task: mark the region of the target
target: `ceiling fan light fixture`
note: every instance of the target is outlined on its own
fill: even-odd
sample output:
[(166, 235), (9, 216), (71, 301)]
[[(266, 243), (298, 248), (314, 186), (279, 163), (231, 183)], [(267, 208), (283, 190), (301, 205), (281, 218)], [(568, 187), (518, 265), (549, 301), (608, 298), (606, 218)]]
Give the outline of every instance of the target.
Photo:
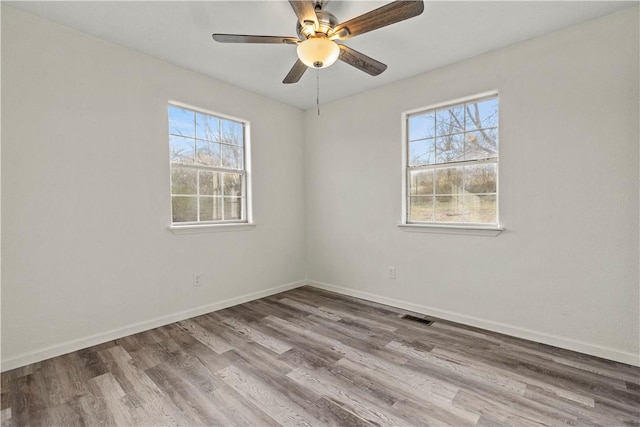
[(310, 38), (298, 44), (297, 49), (297, 54), (300, 60), (307, 66), (313, 68), (326, 68), (333, 64), (338, 58), (340, 50), (336, 43), (328, 39), (320, 37), (316, 37), (314, 38)]

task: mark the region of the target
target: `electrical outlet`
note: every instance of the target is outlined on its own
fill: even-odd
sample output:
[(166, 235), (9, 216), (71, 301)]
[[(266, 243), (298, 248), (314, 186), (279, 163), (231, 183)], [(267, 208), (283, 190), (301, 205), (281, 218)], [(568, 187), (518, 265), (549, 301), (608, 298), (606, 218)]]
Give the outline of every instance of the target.
[(394, 266), (389, 266), (388, 269), (388, 278), (391, 279), (396, 279), (396, 267)]
[(193, 276), (193, 286), (195, 287), (200, 286), (203, 284), (202, 277), (202, 273), (194, 273)]

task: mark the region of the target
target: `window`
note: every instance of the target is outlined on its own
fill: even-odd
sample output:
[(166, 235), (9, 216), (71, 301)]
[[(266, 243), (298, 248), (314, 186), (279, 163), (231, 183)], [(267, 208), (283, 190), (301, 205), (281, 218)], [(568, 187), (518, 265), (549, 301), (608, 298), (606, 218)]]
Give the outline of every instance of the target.
[(406, 184), (405, 188), (406, 202), (406, 224), (421, 224), (498, 226), (497, 184), (498, 172), (498, 97), (494, 94), (464, 102), (406, 114)]
[(247, 124), (241, 121), (217, 116), (183, 106), (170, 104), (168, 108), (172, 215), (172, 223), (181, 225), (192, 224), (247, 222)]

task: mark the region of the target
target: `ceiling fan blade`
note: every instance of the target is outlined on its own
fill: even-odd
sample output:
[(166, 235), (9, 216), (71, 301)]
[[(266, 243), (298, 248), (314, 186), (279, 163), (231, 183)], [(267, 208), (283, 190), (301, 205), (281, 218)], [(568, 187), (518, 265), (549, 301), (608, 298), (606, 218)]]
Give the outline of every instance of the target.
[(269, 36), (257, 35), (226, 34), (212, 34), (213, 39), (218, 42), (225, 43), (250, 43), (273, 44), (297, 44), (300, 40), (294, 37)]
[(297, 17), (301, 25), (305, 28), (305, 21), (309, 21), (313, 22), (314, 26), (314, 32), (318, 27), (319, 25), (315, 11), (314, 5), (314, 1), (310, 0), (288, 0)]
[(424, 4), (422, 0), (414, 1), (395, 1), (345, 22), (336, 26), (329, 36), (335, 35), (342, 40), (408, 19), (421, 14), (424, 9)]
[(340, 53), (338, 59), (370, 75), (377, 76), (387, 69), (387, 65), (380, 62), (344, 45), (339, 45)]
[(283, 83), (287, 84), (294, 83), (298, 82), (308, 67), (298, 59), (285, 78), (284, 77)]

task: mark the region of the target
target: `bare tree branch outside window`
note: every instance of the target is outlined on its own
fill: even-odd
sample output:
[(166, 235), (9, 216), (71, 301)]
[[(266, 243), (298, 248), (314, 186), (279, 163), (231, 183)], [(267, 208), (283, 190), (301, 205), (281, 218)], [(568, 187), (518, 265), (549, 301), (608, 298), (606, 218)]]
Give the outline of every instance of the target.
[(407, 165), (407, 222), (413, 222), (497, 224), (497, 175), (498, 153), (498, 97), (494, 96), (446, 107), (412, 114), (408, 116)]
[(243, 221), (246, 217), (245, 131), (243, 123), (204, 113), (184, 107), (169, 105), (169, 136), (171, 175), (172, 223), (234, 222)]

